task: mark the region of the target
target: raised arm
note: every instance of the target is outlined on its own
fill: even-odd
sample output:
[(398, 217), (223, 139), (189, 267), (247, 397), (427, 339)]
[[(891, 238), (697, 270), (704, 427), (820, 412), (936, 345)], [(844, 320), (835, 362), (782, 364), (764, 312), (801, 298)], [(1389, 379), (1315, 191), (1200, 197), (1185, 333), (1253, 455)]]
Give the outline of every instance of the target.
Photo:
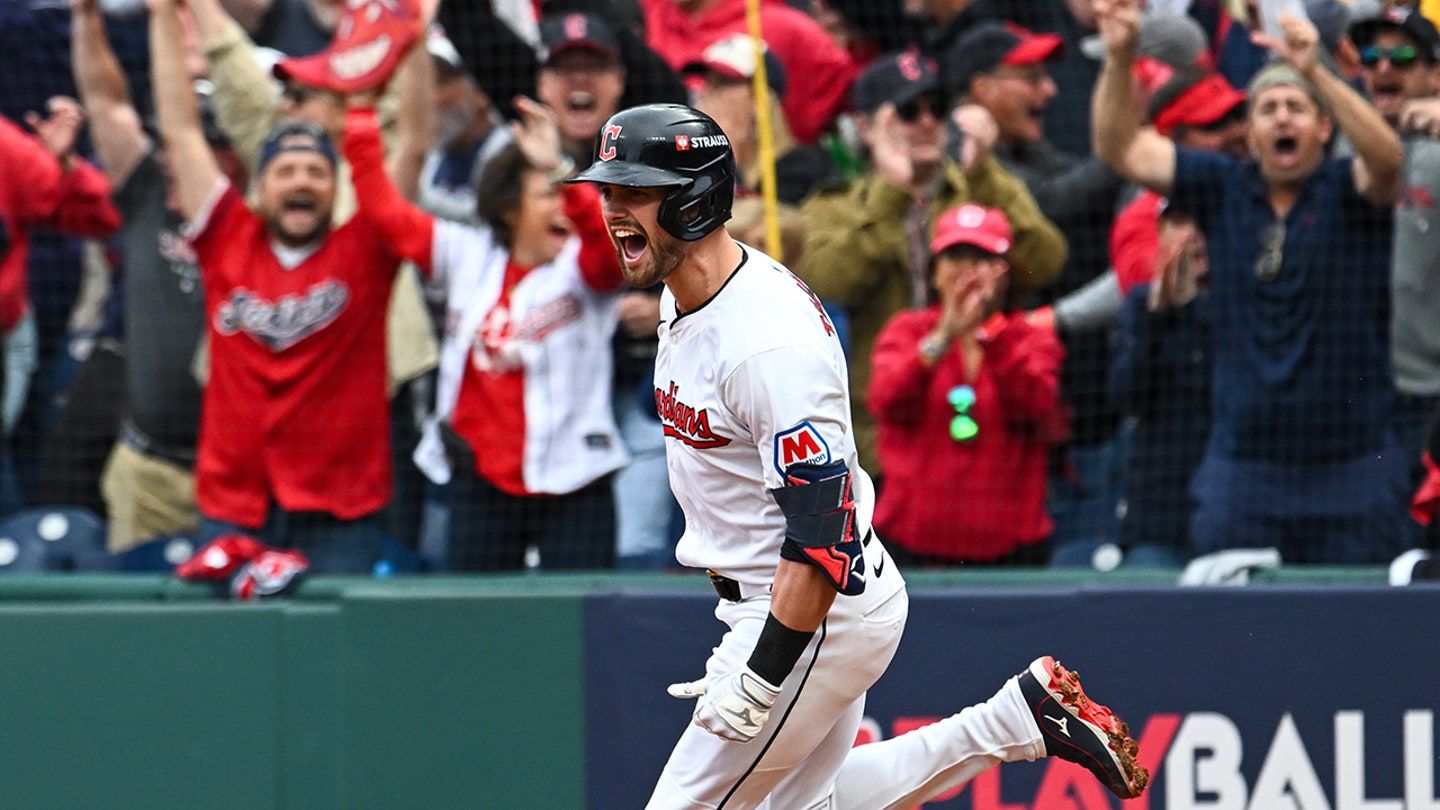
[(1135, 99), (1132, 71), (1139, 31), (1138, 0), (1096, 0), (1094, 7), (1099, 31), (1107, 47), (1107, 54), (1092, 97), (1092, 138), (1096, 155), (1124, 177), (1147, 187), (1163, 196), (1169, 194), (1175, 178), (1176, 155), (1174, 143), (1151, 128), (1141, 126), (1139, 109)]
[(105, 23), (94, 0), (71, 0), (71, 65), (75, 75), (75, 84), (91, 126), (91, 136), (95, 143), (95, 156), (115, 186), (121, 186), (150, 149), (150, 141), (140, 123), (140, 116), (130, 98), (130, 89), (105, 33)]
[(428, 150), (435, 137), (437, 126), (435, 95), (435, 65), (423, 41), (411, 49), (397, 71), (394, 84), (398, 102), (395, 120), (395, 136), (389, 147), (386, 162), (387, 173), (397, 189), (408, 200), (418, 200), (420, 176)]
[(223, 175), (204, 137), (196, 96), (184, 65), (178, 4), (181, 0), (147, 0), (150, 11), (149, 29), (153, 93), (160, 132), (166, 151), (179, 212), (188, 220), (193, 220), (200, 213), (222, 179)]
[(144, 132), (139, 115), (134, 106), (120, 65), (107, 39), (103, 18), (98, 9), (96, 0), (72, 0), (72, 29), (71, 52), (72, 67), (80, 98), (88, 117), (97, 157), (114, 185), (121, 186), (151, 147), (150, 140)]
[(241, 26), (225, 12), (217, 0), (186, 0), (194, 19), (202, 50), (210, 65), (210, 78), (216, 88), (212, 97), (218, 123), (247, 167), (254, 169), (263, 143), (280, 118), (281, 97), (272, 79), (265, 73), (257, 59), (255, 46)]
[(432, 265), (432, 249), (435, 224), (434, 218), (404, 198), (391, 181), (384, 168), (384, 159), (378, 119), (369, 99), (352, 96), (350, 109), (347, 114), (344, 153), (352, 168), (352, 177), (360, 212), (385, 238), (384, 242), (393, 250), (396, 257), (411, 260), (428, 276)]
[(274, 0), (219, 0), (221, 7), (240, 24), (247, 33), (252, 33), (258, 29), (273, 4)]
[(1327, 106), (1335, 123), (1354, 147), (1356, 156), (1352, 163), (1352, 174), (1357, 193), (1376, 206), (1390, 206), (1396, 201), (1400, 189), (1403, 152), (1398, 135), (1373, 106), (1350, 86), (1322, 64), (1318, 58), (1318, 31), (1309, 21), (1283, 14), (1279, 17), (1286, 38), (1277, 40), (1258, 33), (1252, 35), (1253, 41), (1271, 48), (1311, 82)]

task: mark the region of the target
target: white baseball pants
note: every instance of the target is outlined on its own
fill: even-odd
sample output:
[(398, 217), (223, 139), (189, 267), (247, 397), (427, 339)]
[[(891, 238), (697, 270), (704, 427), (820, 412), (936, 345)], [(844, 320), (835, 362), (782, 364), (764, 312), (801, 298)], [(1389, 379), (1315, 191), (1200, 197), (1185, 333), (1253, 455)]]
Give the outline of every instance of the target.
[[(852, 747), (864, 712), (865, 692), (883, 674), (898, 646), (908, 611), (908, 597), (902, 576), (875, 540), (865, 549), (872, 575), (865, 592), (857, 597), (839, 597), (825, 622), (786, 681), (765, 728), (755, 740), (742, 744), (722, 739), (691, 723), (675, 746), (646, 810), (877, 810), (914, 807), (1003, 761), (1032, 760), (1044, 754), (1043, 743), (1014, 677), (989, 700), (936, 723), (886, 741)], [(737, 602), (720, 601), (715, 615), (730, 627), (706, 665), (706, 674), (715, 681), (745, 665), (769, 613), (769, 597), (759, 596)]]

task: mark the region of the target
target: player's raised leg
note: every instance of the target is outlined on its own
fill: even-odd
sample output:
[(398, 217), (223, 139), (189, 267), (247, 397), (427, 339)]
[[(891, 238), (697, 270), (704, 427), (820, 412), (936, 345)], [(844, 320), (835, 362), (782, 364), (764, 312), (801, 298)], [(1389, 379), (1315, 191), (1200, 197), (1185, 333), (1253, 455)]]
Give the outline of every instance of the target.
[(1092, 772), (1116, 795), (1122, 799), (1139, 796), (1148, 784), (1149, 773), (1137, 764), (1138, 743), (1129, 736), (1129, 726), (1104, 706), (1089, 699), (1080, 685), (1078, 674), (1067, 670), (1049, 655), (1035, 660), (1018, 678), (1018, 683), (1044, 739), (1047, 754), (1082, 765)]
[(940, 721), (892, 739), (853, 749), (837, 778), (832, 806), (838, 810), (871, 810), (915, 807), (1003, 762), (1030, 761), (1042, 756), (1056, 756), (1085, 766), (1121, 799), (1139, 796), (1148, 782), (1148, 773), (1135, 762), (1139, 746), (1128, 735), (1128, 727), (1107, 708), (1087, 698), (1076, 677), (1049, 656), (1043, 656), (1009, 681), (990, 699)]

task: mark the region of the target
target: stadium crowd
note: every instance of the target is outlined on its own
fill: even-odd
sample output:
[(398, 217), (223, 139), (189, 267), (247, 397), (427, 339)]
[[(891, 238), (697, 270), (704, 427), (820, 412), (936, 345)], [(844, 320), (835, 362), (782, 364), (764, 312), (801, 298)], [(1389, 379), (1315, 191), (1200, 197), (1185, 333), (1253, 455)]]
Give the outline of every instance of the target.
[(1174, 566), (1222, 550), (1276, 548), (1287, 563), (1383, 563), (1440, 541), (1440, 233), (1440, 3), (1418, 0), (1295, 0), (1296, 15), (1272, 18), (1269, 0), (758, 0), (761, 43), (751, 41), (744, 0), (16, 0), (0, 5), (0, 331), (4, 444), (0, 516), (56, 504), (93, 511), (116, 555), (177, 535), (204, 542), (236, 533), (304, 553), (318, 572), (365, 573), (384, 557), (426, 571), (669, 569), (684, 521), (667, 486), (662, 419), (693, 418), (653, 374), (660, 289), (627, 289), (592, 186), (562, 184), (606, 147), (602, 124), (620, 108), (652, 102), (689, 103), (719, 121), (736, 155), (741, 185), (730, 233), (785, 261), (822, 301), (845, 338), (860, 461), (878, 483), (875, 528), (907, 565)]

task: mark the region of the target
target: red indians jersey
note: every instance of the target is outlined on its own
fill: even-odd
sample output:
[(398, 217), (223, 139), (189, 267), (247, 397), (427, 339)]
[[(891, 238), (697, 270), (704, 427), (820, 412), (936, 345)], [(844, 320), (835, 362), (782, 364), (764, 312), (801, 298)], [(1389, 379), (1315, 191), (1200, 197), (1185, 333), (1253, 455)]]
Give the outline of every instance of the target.
[(659, 348), (655, 373), (657, 405), (664, 426), (671, 486), (686, 516), (686, 529), (677, 546), (677, 559), (684, 565), (715, 570), (744, 583), (768, 584), (773, 580), (786, 527), (785, 516), (768, 490), (783, 485), (782, 470), (793, 464), (844, 461), (853, 475), (858, 536), (869, 530), (875, 497), (870, 479), (858, 466), (851, 424), (847, 369), (841, 345), (817, 297), (787, 269), (760, 251), (742, 245), (745, 255), (739, 268), (714, 297), (698, 309), (677, 316), (675, 300), (667, 289), (662, 298)]
[(385, 318), (390, 290), (401, 257), (429, 269), (429, 233), (391, 233), (389, 207), (398, 196), (383, 175), (383, 155), (373, 113), (351, 113), (346, 141), (361, 207), (353, 219), (329, 233), (312, 255), (290, 270), (279, 264), (264, 225), (235, 189), (224, 183), (213, 206), (195, 221), (193, 242), (202, 273), (211, 357), (210, 376), (204, 392), (196, 474), (198, 504), (203, 515), (244, 526), (263, 526), (271, 498), (290, 511), (324, 511), (351, 520), (384, 508), (392, 494), (385, 344)]

